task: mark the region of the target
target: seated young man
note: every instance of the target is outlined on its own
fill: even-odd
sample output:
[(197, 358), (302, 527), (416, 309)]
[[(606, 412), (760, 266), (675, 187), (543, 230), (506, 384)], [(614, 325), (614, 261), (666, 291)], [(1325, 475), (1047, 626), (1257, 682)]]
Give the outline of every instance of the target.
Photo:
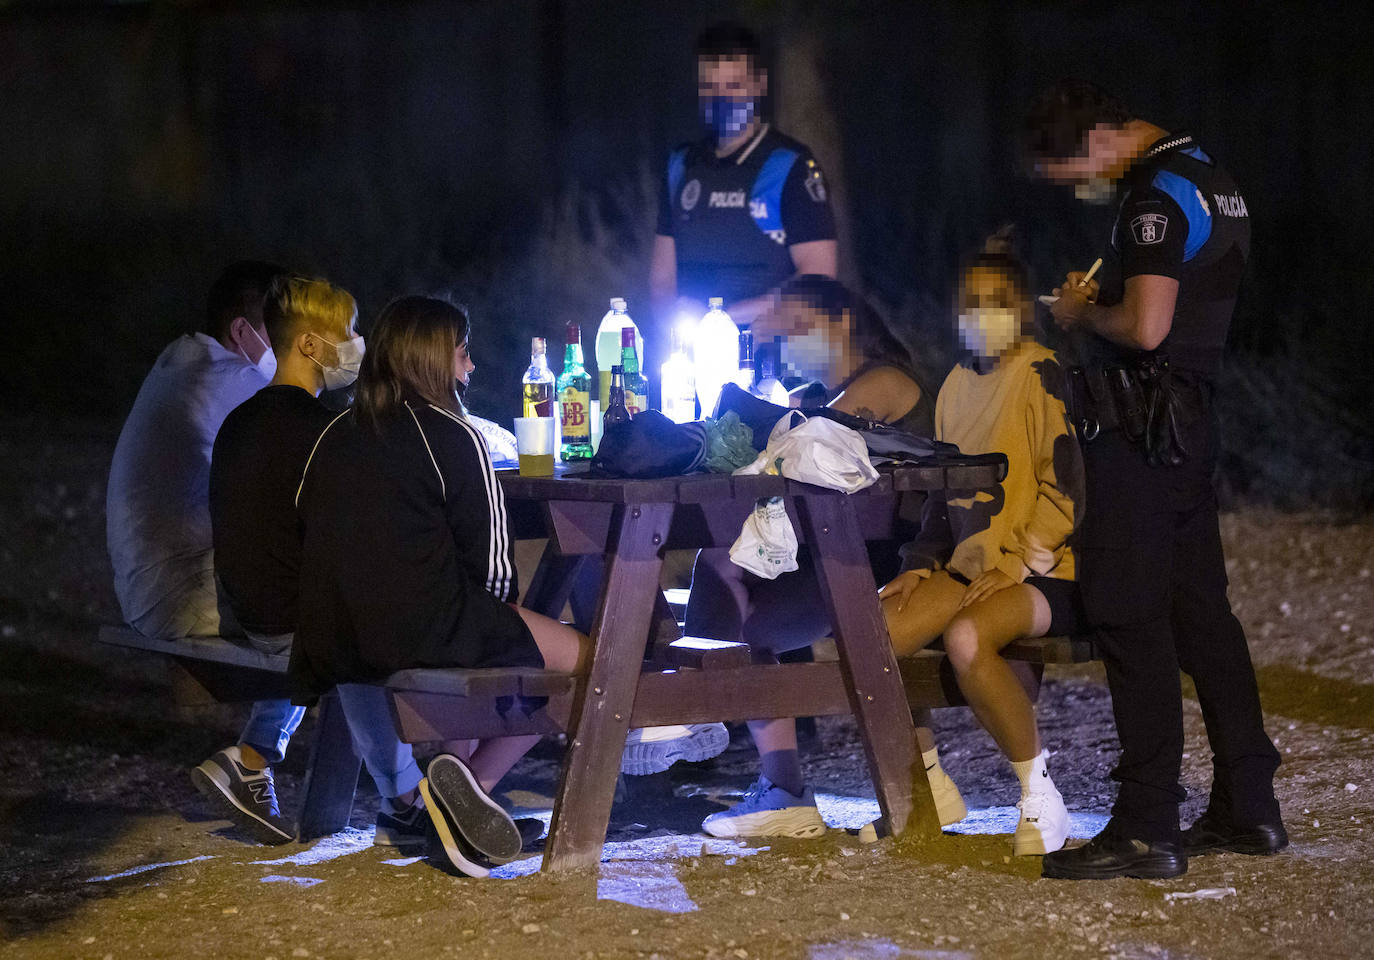
[[(355, 328), (357, 309), (352, 295), (323, 281), (281, 276), (269, 287), (263, 308), (264, 322), (277, 357), (276, 375), (268, 384), (230, 413), (215, 440), (210, 478), (210, 511), (213, 524), (215, 566), (226, 599), (250, 644), (271, 653), (289, 649), (297, 627), (301, 549), (295, 495), (316, 440), (336, 415), (318, 399), (322, 390), (349, 387), (356, 378), (365, 346)], [(424, 842), (428, 819), (416, 802), (416, 787), (422, 775), (409, 746), (398, 740), (382, 688), (344, 683), (336, 688), (354, 742), (382, 797), (375, 842), (388, 846)], [(217, 752), (192, 773), (198, 788), (255, 835), (269, 842), (294, 832), (277, 807), (270, 767), (285, 753), (286, 737), (262, 749), (250, 728), (238, 744)]]
[(215, 586), (208, 490), (212, 443), (226, 415), (271, 380), (276, 364), (262, 320), (262, 298), (280, 268), (264, 262), (240, 262), (227, 267), (210, 289), (205, 327), (198, 333), (180, 337), (163, 350), (142, 385), (117, 442), (107, 488), (107, 542), (114, 573), (114, 588), (125, 620), (139, 632), (154, 639), (220, 635), (226, 625)]
[[(282, 269), (266, 262), (246, 261), (230, 265), (211, 287), (205, 330), (176, 340), (164, 350), (143, 384), (117, 443), (107, 493), (107, 539), (115, 576), (115, 589), (125, 619), (138, 631), (157, 640), (192, 636), (242, 636), (241, 628), (217, 587), (209, 499), (212, 446), (227, 414), (267, 384), (277, 370), (262, 312), (264, 294)], [(294, 827), (278, 815), (267, 761), (278, 759), (305, 712), (285, 699), (256, 702), (241, 737), (246, 782), (267, 784), (267, 789), (244, 786), (245, 796), (263, 795), (270, 817), (252, 820), (255, 835), (266, 842), (285, 843), (294, 837)]]

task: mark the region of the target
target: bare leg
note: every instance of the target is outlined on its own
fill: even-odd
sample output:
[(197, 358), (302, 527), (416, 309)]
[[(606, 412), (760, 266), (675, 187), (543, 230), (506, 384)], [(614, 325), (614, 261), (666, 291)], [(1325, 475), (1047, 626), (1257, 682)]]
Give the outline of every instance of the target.
[[(955, 614), (966, 587), (942, 571), (938, 571), (913, 590), (906, 604), (899, 609), (900, 597), (892, 596), (882, 601), (882, 608), (895, 653), (898, 657), (909, 656), (928, 645), (943, 633), (947, 624)], [(918, 749), (923, 754), (935, 749), (930, 710), (922, 708), (913, 712)]]
[(788, 717), (774, 719), (749, 721), (748, 727), (760, 755), (762, 774), (776, 785), (795, 795), (800, 794), (806, 786), (800, 764), (795, 719)]
[[(565, 624), (523, 608), (514, 607), (528, 627), (549, 670), (568, 672), (586, 672), (592, 645), (589, 638)], [(468, 765), (484, 790), (490, 792), (515, 763), (540, 739), (537, 735), (500, 738), (479, 742), (471, 751)]]
[(1050, 624), (1051, 613), (1044, 596), (1035, 588), (1022, 584), (1002, 590), (962, 611), (949, 623), (944, 635), (946, 651), (962, 691), (979, 720), (1011, 761), (1029, 761), (1040, 754), (1040, 746), (1032, 703), (1011, 667), (1000, 655), (1000, 650), (1015, 638), (1043, 636)]
[(449, 754), (467, 763), (479, 744), (478, 740), (471, 739), (446, 740), (441, 743), (441, 752)]

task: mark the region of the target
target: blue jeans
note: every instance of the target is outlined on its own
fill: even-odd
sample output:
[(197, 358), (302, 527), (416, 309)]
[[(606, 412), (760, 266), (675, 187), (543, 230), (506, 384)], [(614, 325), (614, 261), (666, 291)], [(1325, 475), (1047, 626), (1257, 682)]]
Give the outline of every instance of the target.
[(416, 788), (423, 775), (414, 758), (411, 746), (399, 740), (384, 688), (360, 684), (339, 684), (336, 689), (356, 750), (373, 779), (381, 796), (392, 799)]
[[(397, 736), (384, 689), (380, 687), (358, 684), (341, 684), (336, 689), (356, 751), (372, 777), (381, 796), (391, 799), (413, 790), (422, 777), (410, 745), (401, 742)], [(290, 739), (304, 716), (305, 708), (292, 705), (289, 700), (256, 701), (239, 740), (257, 751), (272, 765), (282, 761)]]
[[(410, 746), (399, 740), (384, 689), (375, 686), (358, 684), (339, 684), (336, 690), (357, 753), (373, 779), (381, 796), (393, 799), (416, 788), (422, 776)], [(304, 717), (305, 708), (293, 706), (289, 700), (256, 701), (240, 740), (257, 750), (271, 765), (282, 761), (290, 738)], [(249, 644), (264, 652), (277, 654), (289, 651), (292, 635), (264, 636), (248, 633)]]
[(240, 736), (240, 742), (248, 745), (262, 755), (269, 765), (280, 763), (283, 759), (289, 740), (302, 721), (305, 713), (305, 707), (294, 706), (288, 699), (258, 701), (253, 704), (249, 719)]

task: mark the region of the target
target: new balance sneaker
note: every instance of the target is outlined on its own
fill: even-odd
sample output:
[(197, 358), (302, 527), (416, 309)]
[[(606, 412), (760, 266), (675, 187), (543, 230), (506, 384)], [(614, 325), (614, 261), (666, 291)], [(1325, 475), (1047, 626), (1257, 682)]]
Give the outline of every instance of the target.
[(518, 856), (522, 848), (521, 833), (508, 813), (484, 791), (466, 764), (452, 755), (441, 754), (430, 761), (426, 778), (420, 781), (419, 790), (444, 850), (453, 864), (466, 874), (485, 877), (486, 873), (471, 873), (470, 867), (484, 868), (481, 859), (496, 864), (506, 863)]
[(642, 776), (664, 772), (678, 761), (699, 762), (715, 757), (725, 750), (729, 742), (729, 734), (722, 723), (661, 726), (630, 730), (627, 738), (620, 769), (625, 775)]
[(799, 795), (792, 794), (762, 776), (750, 787), (742, 801), (727, 810), (710, 815), (703, 822), (702, 827), (705, 832), (716, 837), (755, 837), (778, 836), (801, 838), (815, 838), (823, 835), (827, 828), (816, 807), (813, 791), (808, 787)]
[(1069, 826), (1068, 813), (1061, 794), (1052, 786), (1047, 789), (1036, 790), (1024, 796), (1017, 805), (1021, 812), (1019, 821), (1013, 837), (1013, 856), (1046, 855), (1062, 848), (1068, 836)]
[(243, 765), (239, 747), (235, 745), (219, 751), (191, 771), (191, 779), (196, 789), (218, 807), (235, 823), (260, 842), (271, 845), (279, 845), (294, 841), (296, 833), (293, 822), (282, 816), (275, 792), (271, 768), (257, 771)]
[(407, 847), (422, 846), (428, 842), (433, 833), (433, 827), (424, 805), (417, 796), (416, 801), (404, 809), (392, 812), (385, 809), (385, 805), (378, 811), (374, 841), (375, 846)]

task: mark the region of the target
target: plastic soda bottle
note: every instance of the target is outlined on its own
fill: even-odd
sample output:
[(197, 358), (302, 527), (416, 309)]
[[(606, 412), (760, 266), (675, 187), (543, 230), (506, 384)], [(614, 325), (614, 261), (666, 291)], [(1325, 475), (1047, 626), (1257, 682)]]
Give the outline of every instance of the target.
[(671, 351), (668, 360), (663, 363), (661, 369), (662, 411), (674, 423), (687, 423), (696, 419), (696, 397), (695, 376), (692, 361), (684, 343), (683, 331), (677, 326), (671, 330)]
[(552, 405), (554, 389), (554, 376), (547, 363), (545, 338), (535, 336), (531, 341), (531, 363), (522, 379), (523, 393), (523, 417), (549, 417), (553, 415)]
[(739, 329), (723, 308), (723, 298), (716, 297), (709, 300), (710, 308), (702, 319), (698, 328), (695, 350), (695, 367), (697, 395), (703, 416), (713, 416), (723, 385), (735, 381), (739, 373)]
[(591, 442), (591, 418), (590, 401), (591, 379), (584, 366), (580, 336), (580, 329), (576, 323), (569, 323), (567, 327), (564, 366), (557, 382), (557, 389), (562, 440), (561, 457), (564, 462), (590, 459), (593, 454)]
[(628, 327), (634, 330), (637, 356), (642, 358), (644, 354), (644, 342), (637, 327), (627, 311), (626, 301), (620, 297), (612, 297), (610, 301), (610, 309), (602, 318), (595, 340), (595, 351), (599, 384), (598, 397), (602, 411), (608, 408), (609, 399), (610, 371), (612, 366), (621, 364), (622, 359), (622, 349), (621, 330)]
[(622, 342), (622, 380), (625, 405), (632, 416), (648, 408), (648, 382), (641, 372), (635, 344), (636, 337), (633, 329), (627, 327), (621, 330)]

